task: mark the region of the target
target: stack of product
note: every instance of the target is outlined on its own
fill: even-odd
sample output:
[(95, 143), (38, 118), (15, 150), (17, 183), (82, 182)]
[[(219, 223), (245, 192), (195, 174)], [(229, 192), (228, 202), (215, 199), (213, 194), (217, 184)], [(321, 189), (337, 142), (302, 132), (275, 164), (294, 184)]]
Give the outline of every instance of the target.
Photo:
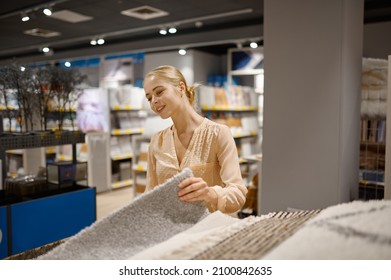
[(368, 118), (385, 118), (387, 110), (387, 77), (388, 61), (384, 59), (363, 58), (362, 71), (361, 94), (362, 99), (361, 106), (361, 116)]

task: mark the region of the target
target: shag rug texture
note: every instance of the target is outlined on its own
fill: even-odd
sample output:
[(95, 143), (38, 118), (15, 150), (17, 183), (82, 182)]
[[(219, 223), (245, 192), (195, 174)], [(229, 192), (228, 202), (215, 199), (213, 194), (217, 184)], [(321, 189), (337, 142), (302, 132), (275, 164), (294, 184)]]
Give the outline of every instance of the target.
[(243, 219), (238, 219), (218, 211), (212, 213), (192, 227), (178, 234), (163, 242), (149, 248), (131, 257), (131, 259), (143, 259), (147, 260), (154, 259), (190, 259), (197, 254), (213, 246), (251, 224), (256, 220), (261, 219), (254, 217)]
[(37, 258), (39, 260), (77, 260), (86, 259), (90, 260), (99, 259), (129, 259), (134, 255), (156, 244), (160, 243), (181, 232), (191, 227), (206, 217), (210, 214), (207, 210), (203, 203), (189, 203), (180, 201), (177, 196), (178, 184), (184, 179), (192, 176), (191, 170), (187, 168), (150, 192), (141, 195), (129, 204), (112, 213), (76, 234), (49, 252)]
[(309, 221), (293, 235), (267, 254), (263, 259), (350, 259), (354, 260), (365, 259), (373, 259), (377, 260), (386, 259), (391, 259), (391, 200), (372, 200), (370, 201), (355, 201), (330, 207), (324, 210), (318, 215)]

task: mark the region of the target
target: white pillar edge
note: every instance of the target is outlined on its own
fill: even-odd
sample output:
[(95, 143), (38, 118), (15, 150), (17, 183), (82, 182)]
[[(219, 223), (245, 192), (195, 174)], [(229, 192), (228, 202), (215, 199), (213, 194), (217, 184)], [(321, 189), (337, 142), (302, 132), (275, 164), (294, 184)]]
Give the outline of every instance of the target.
[(388, 75), (387, 90), (388, 92), (387, 97), (387, 101), (386, 130), (386, 148), (385, 175), (384, 198), (385, 199), (391, 199), (391, 55), (389, 55), (388, 58)]

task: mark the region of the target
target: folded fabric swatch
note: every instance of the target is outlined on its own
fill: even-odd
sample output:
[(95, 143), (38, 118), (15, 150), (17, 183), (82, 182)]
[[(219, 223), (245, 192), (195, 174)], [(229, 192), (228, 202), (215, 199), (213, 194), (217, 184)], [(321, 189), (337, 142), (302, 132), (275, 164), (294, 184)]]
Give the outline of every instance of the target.
[(188, 167), (151, 191), (141, 195), (130, 203), (93, 224), (72, 237), (65, 242), (37, 259), (41, 260), (54, 259), (60, 260), (69, 259), (77, 260), (82, 259), (128, 259), (139, 252), (166, 240), (175, 235), (189, 228), (210, 214), (202, 202), (193, 203), (183, 202), (179, 200), (177, 194), (178, 188), (178, 184), (184, 179), (192, 176), (192, 171)]

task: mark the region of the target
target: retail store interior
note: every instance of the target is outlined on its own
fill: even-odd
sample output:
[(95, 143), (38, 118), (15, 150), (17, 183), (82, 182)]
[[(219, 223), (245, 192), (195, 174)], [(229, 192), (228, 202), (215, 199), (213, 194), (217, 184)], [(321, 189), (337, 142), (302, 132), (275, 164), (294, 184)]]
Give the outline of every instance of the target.
[[(390, 97), (391, 89), (387, 85), (391, 80), (391, 2), (384, 0), (291, 1), (287, 0), (218, 0), (214, 1), (156, 0), (58, 0), (50, 1), (28, 0), (24, 1), (5, 1), (0, 4), (0, 156), (0, 259), (8, 258), (67, 239), (122, 209), (144, 195), (146, 183), (148, 147), (152, 135), (171, 125), (171, 119), (163, 120), (152, 111), (145, 97), (142, 81), (147, 72), (161, 65), (173, 65), (183, 73), (189, 85), (198, 84), (195, 110), (204, 117), (228, 126), (236, 143), (242, 178), (248, 191), (246, 201), (240, 210), (229, 215), (233, 219), (242, 220), (271, 213), (291, 213), (306, 212), (300, 218), (300, 224), (319, 214), (320, 210), (346, 203), (375, 201), (388, 202), (383, 208), (390, 208), (391, 190), (391, 152), (391, 123), (386, 121), (391, 115)], [(373, 258), (389, 258), (389, 253), (380, 253)], [(252, 258), (262, 258), (263, 247)], [(204, 254), (214, 259), (222, 256)], [(324, 257), (308, 254), (308, 258)]]

